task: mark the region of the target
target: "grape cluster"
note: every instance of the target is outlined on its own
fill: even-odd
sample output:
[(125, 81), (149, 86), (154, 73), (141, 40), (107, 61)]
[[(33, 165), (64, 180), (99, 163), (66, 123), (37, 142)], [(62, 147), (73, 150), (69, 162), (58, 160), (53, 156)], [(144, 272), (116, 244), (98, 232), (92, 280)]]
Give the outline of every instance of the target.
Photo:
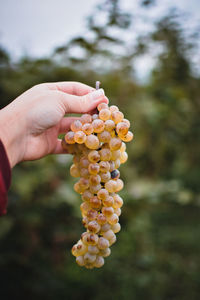
[(81, 195), (82, 201), (80, 208), (83, 217), (82, 222), (86, 230), (81, 236), (81, 238), (72, 248), (72, 254), (76, 257), (76, 261), (79, 266), (84, 266), (89, 269), (96, 267), (98, 268), (104, 265), (104, 258), (111, 254), (110, 246), (116, 242), (116, 233), (120, 231), (121, 227), (119, 221), (123, 199), (117, 194), (123, 187), (123, 182), (120, 178), (120, 173), (118, 169), (121, 163), (125, 163), (128, 157), (125, 142), (131, 141), (133, 137), (133, 133), (129, 131), (130, 123), (119, 110), (117, 106), (113, 105), (109, 107), (106, 103), (102, 103), (97, 106), (98, 114), (83, 114), (79, 120), (75, 120), (71, 125), (71, 131), (67, 132), (62, 142), (62, 147), (70, 153), (74, 154), (73, 163), (70, 169), (71, 176), (81, 178), (74, 184), (74, 190)]

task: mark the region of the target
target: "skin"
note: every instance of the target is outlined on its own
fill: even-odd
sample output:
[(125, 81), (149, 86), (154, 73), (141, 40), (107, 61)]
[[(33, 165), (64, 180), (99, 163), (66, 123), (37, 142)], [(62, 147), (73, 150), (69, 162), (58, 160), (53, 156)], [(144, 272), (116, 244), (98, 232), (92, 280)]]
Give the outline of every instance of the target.
[(33, 160), (39, 159), (49, 154), (57, 154), (66, 153), (61, 146), (61, 140), (57, 138), (60, 133), (65, 133), (69, 130), (71, 122), (77, 118), (65, 116), (70, 113), (87, 113), (92, 111), (102, 102), (108, 103), (108, 100), (104, 93), (103, 89), (95, 90), (94, 88), (78, 82), (56, 82), (54, 83), (43, 83), (35, 86), (25, 92), (0, 111), (0, 138), (5, 146), (11, 167), (22, 161)]

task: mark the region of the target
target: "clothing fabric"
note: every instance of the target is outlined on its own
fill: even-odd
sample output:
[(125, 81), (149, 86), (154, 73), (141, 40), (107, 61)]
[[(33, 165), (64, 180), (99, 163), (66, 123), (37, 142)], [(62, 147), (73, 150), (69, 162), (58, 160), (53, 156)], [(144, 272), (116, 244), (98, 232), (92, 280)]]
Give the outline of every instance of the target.
[(7, 201), (8, 203), (7, 193), (11, 183), (11, 169), (7, 154), (3, 144), (1, 140), (0, 141), (0, 216), (6, 214), (7, 210)]

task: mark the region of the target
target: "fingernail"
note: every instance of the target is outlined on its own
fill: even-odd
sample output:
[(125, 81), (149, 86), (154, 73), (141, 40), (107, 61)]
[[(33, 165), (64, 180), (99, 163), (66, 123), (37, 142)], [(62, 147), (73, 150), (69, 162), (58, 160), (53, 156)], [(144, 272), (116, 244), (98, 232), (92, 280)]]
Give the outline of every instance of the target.
[(100, 98), (104, 97), (105, 95), (104, 91), (101, 87), (101, 89), (95, 90), (95, 91), (90, 93), (89, 96), (90, 94), (91, 100), (93, 100), (94, 101), (99, 99)]

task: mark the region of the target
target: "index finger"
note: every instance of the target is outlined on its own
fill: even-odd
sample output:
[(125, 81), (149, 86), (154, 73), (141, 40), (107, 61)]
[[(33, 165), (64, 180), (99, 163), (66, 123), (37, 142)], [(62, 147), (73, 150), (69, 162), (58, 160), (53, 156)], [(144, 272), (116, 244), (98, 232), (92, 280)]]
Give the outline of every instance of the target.
[(87, 94), (95, 90), (96, 89), (92, 87), (82, 83), (78, 82), (73, 82), (67, 81), (69, 82), (64, 81), (62, 82), (58, 82), (48, 83), (48, 87), (52, 90), (58, 90), (63, 92), (66, 93), (73, 95), (82, 96)]

